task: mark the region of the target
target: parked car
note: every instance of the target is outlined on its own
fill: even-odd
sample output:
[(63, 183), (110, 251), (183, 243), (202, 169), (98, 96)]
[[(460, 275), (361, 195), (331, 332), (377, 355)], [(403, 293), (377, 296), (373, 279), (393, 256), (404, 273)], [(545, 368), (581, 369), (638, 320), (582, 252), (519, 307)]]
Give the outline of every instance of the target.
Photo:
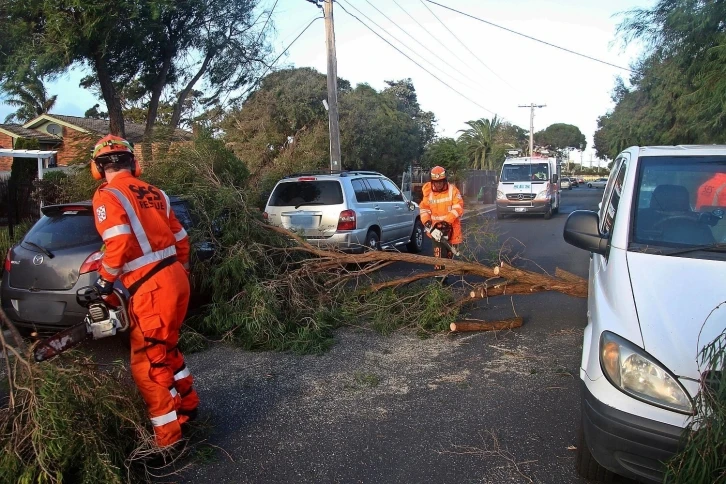
[(723, 302), (726, 283), (726, 196), (717, 193), (726, 185), (726, 146), (631, 147), (617, 157), (598, 212), (576, 211), (569, 216), (564, 229), (564, 240), (591, 253), (589, 272), (588, 321), (584, 333), (580, 378), (582, 382), (582, 404), (577, 463), (578, 471), (587, 479), (604, 479), (615, 473), (634, 479), (663, 482), (664, 463), (672, 457), (695, 410), (693, 402), (700, 390), (718, 385), (722, 370), (699, 365), (700, 350), (726, 329), (726, 312), (714, 310)]
[(608, 179), (606, 178), (598, 178), (598, 179), (591, 181), (587, 182), (587, 187), (590, 188), (605, 188)]
[(579, 187), (579, 183), (576, 177), (570, 177), (569, 179), (572, 187)]
[[(88, 311), (76, 302), (76, 290), (91, 285), (97, 280), (102, 257), (101, 249), (103, 242), (95, 228), (92, 204), (88, 201), (42, 207), (43, 215), (31, 228), (21, 241), (9, 250), (5, 259), (0, 287), (0, 297), (4, 311), (20, 328), (44, 332), (56, 332), (82, 321)], [(178, 219), (188, 231), (193, 223), (187, 203), (176, 197), (170, 197), (172, 207)], [(195, 248), (198, 258), (205, 259), (212, 255), (213, 247), (208, 243), (200, 243)]]
[(286, 177), (277, 183), (268, 200), (264, 214), (269, 223), (298, 232), (309, 242), (317, 246), (353, 252), (361, 252), (368, 249), (396, 248), (405, 245), (410, 252), (417, 253), (423, 249), (424, 228), (421, 222), (418, 205), (406, 199), (395, 183), (378, 172), (364, 171), (345, 171), (337, 174), (303, 174)]
[(584, 185), (585, 183), (585, 181), (583, 177), (576, 177), (579, 186), (580, 185)]
[(560, 180), (560, 189), (562, 190), (566, 189), (571, 190), (572, 188), (571, 182), (569, 178), (567, 177), (562, 177)]

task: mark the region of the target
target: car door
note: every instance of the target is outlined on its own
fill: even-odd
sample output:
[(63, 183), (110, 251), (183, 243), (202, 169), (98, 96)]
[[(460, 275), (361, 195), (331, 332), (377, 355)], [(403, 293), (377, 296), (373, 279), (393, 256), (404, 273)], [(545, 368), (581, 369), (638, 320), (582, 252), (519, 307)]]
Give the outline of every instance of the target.
[(364, 179), (368, 186), (374, 203), (373, 208), (377, 214), (378, 224), (381, 230), (381, 244), (389, 243), (395, 239), (395, 207), (393, 207), (392, 201), (388, 200), (389, 195), (380, 178), (369, 177)]
[(351, 185), (353, 189), (356, 200), (355, 209), (357, 216), (357, 225), (359, 229), (367, 229), (374, 225), (378, 225), (378, 209), (376, 208), (377, 202), (373, 199), (373, 195), (369, 186), (364, 179), (361, 178), (351, 179)]
[(396, 240), (410, 237), (413, 230), (413, 213), (408, 208), (402, 193), (396, 185), (390, 179), (382, 178), (381, 180), (387, 192), (390, 206), (394, 209), (394, 237)]

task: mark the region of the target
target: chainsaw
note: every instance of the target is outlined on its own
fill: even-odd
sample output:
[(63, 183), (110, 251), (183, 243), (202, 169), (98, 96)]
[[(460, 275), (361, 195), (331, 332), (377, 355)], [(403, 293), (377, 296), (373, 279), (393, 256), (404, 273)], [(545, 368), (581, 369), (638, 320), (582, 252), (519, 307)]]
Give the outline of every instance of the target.
[(448, 230), (445, 228), (438, 228), (434, 225), (426, 229), (432, 239), (441, 244), (449, 251), (456, 256), (460, 256), (460, 252), (449, 242), (448, 237), (445, 233), (450, 233), (450, 229)]
[(51, 336), (37, 344), (34, 349), (34, 357), (37, 362), (42, 362), (67, 350), (90, 338), (95, 340), (113, 336), (118, 332), (124, 332), (129, 328), (129, 322), (126, 298), (121, 290), (114, 288), (114, 296), (108, 297), (106, 301), (93, 286), (87, 286), (77, 290), (76, 297), (78, 304), (88, 309), (88, 313), (85, 317), (83, 322), (68, 328)]

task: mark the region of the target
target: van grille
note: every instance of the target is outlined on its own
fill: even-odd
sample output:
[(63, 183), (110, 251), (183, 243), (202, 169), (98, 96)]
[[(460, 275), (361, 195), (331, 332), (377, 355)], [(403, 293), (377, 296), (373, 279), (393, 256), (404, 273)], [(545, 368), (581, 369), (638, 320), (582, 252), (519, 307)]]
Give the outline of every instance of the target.
[(522, 200), (522, 201), (526, 200), (527, 201), (532, 200), (535, 198), (535, 194), (530, 194), (522, 193), (520, 194), (507, 194), (507, 199), (510, 200), (517, 201)]

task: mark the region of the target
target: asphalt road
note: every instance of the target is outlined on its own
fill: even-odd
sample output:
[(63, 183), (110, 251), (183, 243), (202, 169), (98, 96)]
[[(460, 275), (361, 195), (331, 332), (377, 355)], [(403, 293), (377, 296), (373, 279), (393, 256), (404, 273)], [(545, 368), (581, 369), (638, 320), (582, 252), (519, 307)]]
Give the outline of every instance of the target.
[[(577, 422), (579, 418), (579, 364), (582, 334), (586, 319), (586, 301), (555, 293), (543, 293), (526, 296), (494, 298), (469, 313), (472, 318), (491, 319), (524, 316), (524, 326), (515, 331), (445, 335), (423, 340), (404, 330), (387, 337), (353, 327), (337, 331), (335, 347), (322, 356), (247, 352), (222, 346), (186, 358), (195, 376), (202, 403), (200, 410), (214, 428), (207, 440), (219, 449), (214, 459), (206, 463), (195, 463), (180, 476), (183, 482), (313, 482), (428, 483), (509, 482), (580, 483), (574, 469)], [(595, 209), (603, 190), (580, 188), (563, 192), (561, 212), (550, 220), (525, 216), (496, 221), (492, 213), (469, 218), (465, 226), (470, 257), (491, 257), (491, 231), (509, 248), (505, 255), (521, 266), (553, 272), (557, 266), (586, 278), (589, 255), (564, 243), (561, 233), (568, 213), (576, 209)], [(389, 270), (389, 277), (418, 269), (404, 266)]]

